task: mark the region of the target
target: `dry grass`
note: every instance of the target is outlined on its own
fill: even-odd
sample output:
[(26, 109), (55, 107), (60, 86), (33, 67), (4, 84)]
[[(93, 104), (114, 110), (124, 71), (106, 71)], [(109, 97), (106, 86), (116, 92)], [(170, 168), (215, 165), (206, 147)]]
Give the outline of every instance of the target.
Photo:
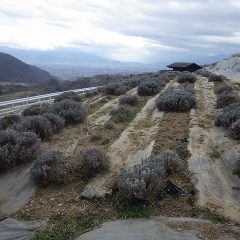
[(2, 199), (0, 201), (0, 221), (6, 217), (6, 216), (1, 210), (2, 205), (6, 202)]
[(221, 236), (227, 235), (236, 239), (240, 239), (240, 233), (238, 228), (233, 226), (219, 225), (218, 223), (218, 225), (211, 223), (202, 223), (198, 224), (184, 223), (167, 223), (166, 225), (171, 228), (176, 230), (177, 231), (181, 232), (187, 230), (194, 230), (198, 232), (197, 237), (199, 237), (201, 239), (213, 240), (217, 239)]
[(189, 113), (178, 113), (172, 112), (170, 113), (165, 113), (161, 122), (159, 126), (159, 128), (153, 152), (154, 154), (158, 154), (170, 148), (174, 148), (174, 147), (179, 145), (183, 139), (187, 138), (188, 136), (190, 122), (190, 118)]
[[(196, 193), (192, 183), (192, 179), (191, 174), (188, 170), (187, 158), (181, 161), (180, 169), (178, 172), (171, 175), (170, 179), (172, 182), (183, 190), (183, 194), (179, 197), (175, 198), (176, 197), (167, 196), (160, 201), (152, 204), (154, 215), (175, 216), (184, 216), (189, 217), (194, 215), (193, 208), (194, 207), (195, 195)], [(166, 150), (170, 148), (170, 149), (175, 150), (183, 141), (183, 140), (188, 138), (190, 123), (190, 113), (176, 113), (172, 112), (170, 113), (165, 113), (161, 122), (159, 128), (156, 141), (154, 146), (153, 153), (157, 155)]]
[(25, 91), (23, 92), (18, 92), (11, 94), (1, 95), (0, 97), (0, 101), (5, 101), (21, 98), (33, 96), (38, 94), (37, 92), (33, 91)]

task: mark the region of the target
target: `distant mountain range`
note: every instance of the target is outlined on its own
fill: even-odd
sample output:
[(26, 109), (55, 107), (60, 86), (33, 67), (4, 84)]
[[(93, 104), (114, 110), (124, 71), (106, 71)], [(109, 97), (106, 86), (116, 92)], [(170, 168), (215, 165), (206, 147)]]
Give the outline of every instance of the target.
[(0, 46), (0, 52), (4, 52), (12, 55), (30, 64), (55, 64), (78, 65), (93, 65), (91, 64), (100, 65), (125, 65), (142, 66), (146, 65), (141, 63), (127, 62), (122, 62), (113, 60), (106, 58), (87, 52), (82, 51), (78, 49), (68, 48), (59, 48), (52, 50), (40, 51), (42, 50), (30, 50), (14, 48), (4, 47), (6, 46)]
[(122, 74), (137, 73), (149, 71), (156, 71), (162, 68), (158, 65), (150, 65), (141, 63), (131, 62), (124, 62), (116, 61), (89, 53), (82, 51), (78, 49), (66, 48), (60, 48), (52, 50), (43, 51), (37, 50), (27, 50), (23, 49), (11, 48), (3, 46), (0, 46), (0, 52), (8, 53), (16, 57), (29, 64), (37, 66), (48, 71), (53, 75), (60, 79), (69, 80), (75, 79), (82, 76), (91, 76), (99, 74), (113, 74), (120, 73)]
[(9, 83), (24, 83), (33, 84), (43, 82), (53, 78), (48, 72), (37, 67), (27, 64), (16, 58), (8, 54), (4, 53), (0, 53), (0, 82)]

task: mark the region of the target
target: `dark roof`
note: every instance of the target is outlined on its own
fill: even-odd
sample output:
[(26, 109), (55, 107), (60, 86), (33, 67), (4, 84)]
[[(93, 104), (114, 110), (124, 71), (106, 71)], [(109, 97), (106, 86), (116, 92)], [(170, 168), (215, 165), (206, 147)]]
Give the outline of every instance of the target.
[(198, 66), (198, 65), (194, 63), (180, 62), (176, 62), (174, 63), (167, 66), (167, 67), (172, 68), (181, 67), (179, 68), (185, 67), (189, 67), (187, 66), (193, 65), (193, 64)]

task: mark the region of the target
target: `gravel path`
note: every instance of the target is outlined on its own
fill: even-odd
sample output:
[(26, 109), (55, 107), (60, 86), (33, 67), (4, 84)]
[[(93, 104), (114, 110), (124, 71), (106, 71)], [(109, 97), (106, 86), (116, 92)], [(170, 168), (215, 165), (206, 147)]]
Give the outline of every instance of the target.
[[(110, 101), (105, 104), (97, 111), (93, 114), (90, 117), (89, 115), (89, 120), (90, 124), (89, 125), (90, 127), (100, 125), (104, 125), (111, 117), (110, 113), (109, 113), (111, 109), (117, 106), (119, 102), (119, 98), (122, 96), (118, 96), (120, 97), (117, 97), (113, 100)], [(137, 94), (137, 88), (134, 88), (127, 92), (127, 94), (133, 95)]]

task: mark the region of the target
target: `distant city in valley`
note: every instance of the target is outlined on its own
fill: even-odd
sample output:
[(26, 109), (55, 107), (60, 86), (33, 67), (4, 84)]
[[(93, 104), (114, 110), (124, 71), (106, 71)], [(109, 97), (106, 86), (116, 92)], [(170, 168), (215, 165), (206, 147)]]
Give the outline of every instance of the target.
[(89, 65), (81, 65), (61, 64), (35, 64), (39, 67), (45, 70), (46, 70), (54, 76), (61, 80), (73, 80), (79, 77), (90, 77), (95, 75), (108, 74), (135, 74), (139, 73), (156, 71), (160, 70), (161, 67), (144, 65), (142, 66), (137, 66), (139, 65), (134, 66), (120, 65), (93, 65), (95, 64)]

